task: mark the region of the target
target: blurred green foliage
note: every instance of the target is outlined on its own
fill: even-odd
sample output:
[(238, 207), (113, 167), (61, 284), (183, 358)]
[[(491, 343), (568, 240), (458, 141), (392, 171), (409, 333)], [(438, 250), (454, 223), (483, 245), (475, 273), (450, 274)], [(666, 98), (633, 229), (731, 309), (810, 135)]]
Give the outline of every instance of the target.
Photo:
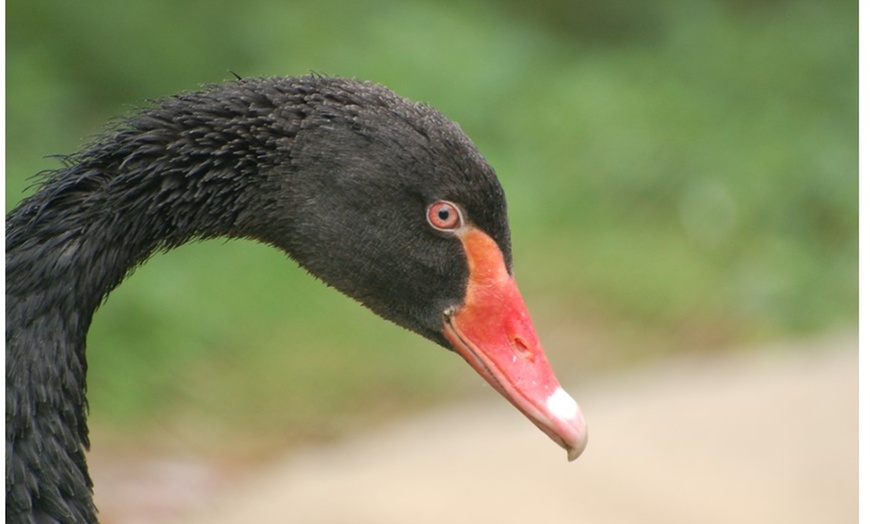
[[(219, 2), (209, 1), (7, 2), (7, 210), (28, 192), (31, 174), (60, 166), (50, 155), (73, 152), (114, 118), (152, 99), (232, 77), (320, 73), (380, 81), (410, 98), (429, 102), (460, 123), (498, 171), (509, 197), (518, 277), (546, 345), (555, 346), (553, 360), (570, 369), (572, 361), (596, 365), (580, 343), (547, 334), (605, 332), (618, 340), (698, 348), (802, 334), (857, 322), (857, 5), (855, 1), (743, 0), (585, 1), (497, 2), (348, 0)], [(456, 394), (477, 380), (459, 361), (415, 336), (394, 328), (308, 277), (281, 254), (251, 242), (206, 242), (153, 258), (114, 293), (96, 317), (89, 341), (91, 403), (98, 424), (137, 427), (145, 419), (208, 430), (230, 416), (243, 431), (271, 430), (295, 437), (322, 437), (343, 431), (349, 420), (383, 416)]]

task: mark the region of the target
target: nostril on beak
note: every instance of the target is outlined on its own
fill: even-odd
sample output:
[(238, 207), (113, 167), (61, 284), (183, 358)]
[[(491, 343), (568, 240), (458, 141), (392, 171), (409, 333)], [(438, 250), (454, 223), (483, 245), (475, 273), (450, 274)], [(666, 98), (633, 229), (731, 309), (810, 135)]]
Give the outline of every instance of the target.
[(534, 355), (532, 351), (529, 346), (523, 338), (519, 336), (514, 336), (511, 340), (512, 344), (512, 348), (515, 354), (529, 361), (534, 361)]

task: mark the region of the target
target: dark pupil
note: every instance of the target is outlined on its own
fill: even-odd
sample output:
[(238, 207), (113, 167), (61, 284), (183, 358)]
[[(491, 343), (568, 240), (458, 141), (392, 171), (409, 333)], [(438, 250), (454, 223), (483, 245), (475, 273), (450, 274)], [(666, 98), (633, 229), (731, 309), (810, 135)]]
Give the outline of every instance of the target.
[(449, 209), (442, 208), (438, 213), (438, 216), (440, 220), (445, 221), (450, 217), (450, 213)]

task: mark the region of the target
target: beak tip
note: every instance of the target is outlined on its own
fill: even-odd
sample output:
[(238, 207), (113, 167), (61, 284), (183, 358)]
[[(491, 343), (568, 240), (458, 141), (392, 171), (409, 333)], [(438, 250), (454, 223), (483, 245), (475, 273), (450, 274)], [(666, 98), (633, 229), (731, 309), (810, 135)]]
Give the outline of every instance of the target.
[(568, 462), (572, 462), (578, 458), (585, 450), (588, 440), (588, 435), (584, 427), (581, 431), (576, 442), (566, 445)]
[(585, 419), (577, 404), (569, 394), (560, 387), (547, 399), (547, 407), (555, 423), (553, 428), (558, 436), (557, 440), (567, 452), (569, 462), (576, 460), (585, 450), (588, 440), (588, 434)]

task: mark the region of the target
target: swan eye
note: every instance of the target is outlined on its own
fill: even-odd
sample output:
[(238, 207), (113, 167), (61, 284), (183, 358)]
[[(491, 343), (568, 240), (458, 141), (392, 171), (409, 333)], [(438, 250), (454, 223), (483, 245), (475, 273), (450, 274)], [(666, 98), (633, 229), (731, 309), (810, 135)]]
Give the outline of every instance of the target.
[(457, 205), (447, 201), (439, 200), (430, 205), (427, 212), (427, 219), (430, 225), (435, 229), (442, 232), (452, 232), (458, 229), (464, 225), (464, 219), (461, 210)]

